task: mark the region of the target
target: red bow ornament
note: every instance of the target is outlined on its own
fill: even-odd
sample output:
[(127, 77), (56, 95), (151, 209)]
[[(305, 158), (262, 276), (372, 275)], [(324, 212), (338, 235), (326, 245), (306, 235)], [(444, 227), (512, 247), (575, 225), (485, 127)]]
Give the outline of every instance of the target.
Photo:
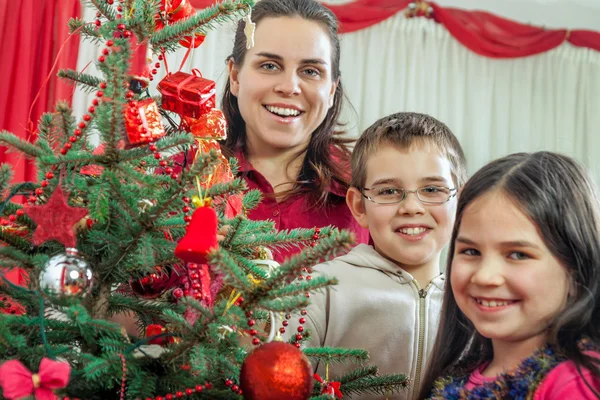
[(340, 390), (341, 383), (334, 381), (330, 382), (323, 380), (316, 372), (313, 377), (322, 385), (322, 389), (321, 394), (328, 395), (332, 398), (338, 398), (340, 399), (344, 396)]
[(36, 400), (57, 400), (58, 398), (52, 390), (66, 387), (69, 381), (71, 368), (69, 364), (65, 362), (54, 361), (47, 358), (43, 358), (40, 363), (39, 372), (34, 374), (30, 371), (18, 360), (11, 360), (6, 362), (0, 366), (0, 385), (2, 388), (4, 397), (9, 400), (15, 400), (24, 398), (33, 395)]

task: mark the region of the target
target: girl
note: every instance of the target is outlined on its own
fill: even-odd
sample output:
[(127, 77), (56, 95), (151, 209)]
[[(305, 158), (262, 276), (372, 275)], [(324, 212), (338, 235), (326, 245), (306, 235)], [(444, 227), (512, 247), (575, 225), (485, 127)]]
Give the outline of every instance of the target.
[[(263, 202), (247, 216), (255, 220), (272, 219), (278, 230), (297, 228), (310, 228), (332, 225), (354, 231), (358, 242), (368, 242), (368, 233), (356, 224), (344, 200), (349, 180), (349, 151), (346, 145), (353, 141), (340, 137), (344, 133), (336, 130), (342, 105), (343, 93), (339, 70), (340, 50), (337, 19), (327, 8), (313, 0), (262, 0), (252, 9), (252, 22), (257, 25), (254, 34), (254, 46), (247, 46), (247, 35), (250, 31), (244, 19), (238, 24), (232, 55), (228, 58), (229, 78), (222, 99), (222, 107), (228, 123), (228, 135), (223, 153), (238, 157), (241, 174), (246, 180), (250, 189), (259, 189), (263, 194)], [(280, 250), (275, 256), (278, 261), (299, 249)]]
[(440, 327), (419, 398), (443, 399), (583, 399), (600, 398), (600, 357), (594, 350), (600, 342), (600, 215), (598, 198), (584, 169), (568, 157), (548, 152), (514, 154), (490, 163), (474, 175), (466, 184), (459, 199), (448, 264), (451, 289), (446, 291)]

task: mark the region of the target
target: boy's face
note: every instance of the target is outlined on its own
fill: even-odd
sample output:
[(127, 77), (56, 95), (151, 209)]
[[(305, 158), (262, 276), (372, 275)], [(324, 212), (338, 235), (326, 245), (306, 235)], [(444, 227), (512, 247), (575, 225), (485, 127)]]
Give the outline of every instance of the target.
[[(377, 204), (361, 196), (357, 189), (352, 188), (353, 193), (349, 192), (348, 203), (359, 224), (369, 230), (377, 251), (409, 272), (419, 267), (427, 265), (431, 267), (439, 268), (439, 260), (442, 249), (449, 243), (455, 217), (456, 205), (456, 195), (443, 204), (435, 205), (422, 204), (415, 193), (407, 193), (405, 198), (398, 204)], [(411, 191), (430, 186), (455, 187), (452, 177), (450, 161), (435, 149), (429, 149), (424, 146), (413, 146), (408, 150), (389, 145), (383, 146), (368, 158), (365, 188), (394, 189), (403, 189)], [(364, 191), (365, 195), (372, 196), (374, 191)]]

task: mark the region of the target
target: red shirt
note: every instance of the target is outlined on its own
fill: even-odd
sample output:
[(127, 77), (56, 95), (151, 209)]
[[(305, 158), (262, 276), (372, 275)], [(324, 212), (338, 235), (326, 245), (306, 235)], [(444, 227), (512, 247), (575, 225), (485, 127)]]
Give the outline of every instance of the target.
[[(297, 228), (309, 228), (331, 226), (351, 231), (355, 234), (356, 244), (369, 242), (369, 233), (356, 222), (345, 202), (346, 189), (335, 181), (331, 186), (330, 191), (331, 195), (326, 206), (310, 208), (313, 204), (311, 196), (307, 194), (298, 195), (284, 200), (278, 203), (274, 197), (267, 195), (274, 195), (273, 187), (260, 172), (256, 171), (248, 161), (244, 158), (242, 153), (237, 153), (239, 165), (239, 175), (245, 178), (249, 189), (258, 189), (264, 195), (259, 205), (248, 213), (248, 218), (254, 220), (273, 220), (277, 230), (287, 230)], [(279, 249), (273, 250), (275, 260), (281, 262), (287, 257), (301, 251), (301, 247), (291, 247), (287, 249)]]

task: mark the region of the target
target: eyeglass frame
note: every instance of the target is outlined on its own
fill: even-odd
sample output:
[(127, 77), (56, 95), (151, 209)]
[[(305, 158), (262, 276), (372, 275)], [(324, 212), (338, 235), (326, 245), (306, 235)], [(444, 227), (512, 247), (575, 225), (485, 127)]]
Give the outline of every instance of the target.
[[(374, 190), (374, 188), (365, 188), (367, 187), (358, 188), (362, 196), (368, 200), (376, 204), (385, 205), (394, 204), (398, 204), (405, 200), (409, 193), (414, 193), (420, 202), (425, 205), (441, 205), (446, 203), (458, 194), (458, 190), (456, 187), (452, 188), (436, 185), (430, 185), (419, 188), (415, 190), (409, 190), (398, 188), (396, 189), (402, 191), (403, 195), (401, 199), (395, 202), (385, 203), (381, 203), (377, 202), (371, 197), (366, 195), (363, 191), (366, 190)], [(425, 201), (420, 198), (418, 192), (421, 189), (434, 186), (435, 187), (447, 189), (451, 192), (446, 200), (442, 202), (435, 202)]]

